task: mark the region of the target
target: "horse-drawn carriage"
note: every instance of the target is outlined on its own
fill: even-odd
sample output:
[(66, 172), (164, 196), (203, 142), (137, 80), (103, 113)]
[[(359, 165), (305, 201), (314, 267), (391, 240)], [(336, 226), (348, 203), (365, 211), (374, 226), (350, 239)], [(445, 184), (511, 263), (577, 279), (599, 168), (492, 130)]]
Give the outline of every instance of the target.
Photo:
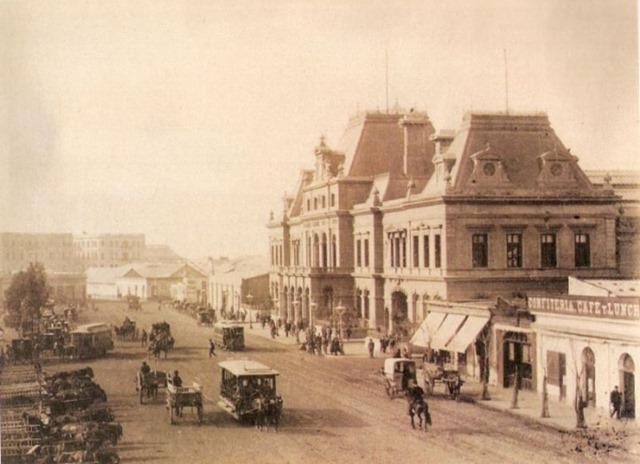
[(136, 390), (139, 395), (139, 400), (140, 404), (144, 404), (144, 399), (156, 399), (159, 388), (167, 388), (167, 377), (166, 372), (154, 370), (147, 373), (137, 372), (136, 377)]
[(136, 326), (136, 321), (126, 317), (125, 318), (121, 326), (114, 326), (114, 330), (117, 338), (123, 341), (137, 341), (139, 335), (139, 330)]
[(170, 326), (167, 322), (153, 323), (149, 337), (148, 351), (153, 354), (156, 358), (160, 358), (160, 353), (164, 352), (166, 360), (168, 352), (173, 349), (175, 341), (171, 334)]
[(135, 295), (128, 295), (126, 299), (128, 309), (137, 311), (142, 309), (141, 303), (139, 297)]
[(214, 325), (214, 339), (217, 345), (223, 349), (229, 351), (239, 351), (243, 350), (245, 346), (244, 341), (244, 328), (242, 325), (226, 322), (219, 322)]
[(20, 363), (30, 363), (33, 361), (34, 349), (34, 342), (32, 338), (14, 338), (7, 350), (7, 356), (9, 361), (15, 364)]
[(198, 325), (208, 326), (212, 326), (214, 322), (215, 318), (215, 312), (212, 310), (200, 309), (197, 314), (197, 321)]
[(256, 426), (260, 426), (272, 424), (277, 428), (282, 413), (283, 401), (280, 395), (277, 395), (276, 384), (276, 378), (280, 373), (258, 362), (252, 361), (237, 360), (218, 363), (222, 373), (220, 392), (219, 406), (241, 422), (252, 421)]
[(177, 417), (182, 417), (182, 412), (185, 407), (189, 407), (193, 410), (196, 409), (198, 424), (201, 424), (203, 419), (203, 400), (201, 386), (194, 382), (191, 387), (174, 386), (169, 376), (166, 389), (166, 406), (169, 412), (169, 422), (173, 425)]
[(386, 393), (390, 399), (403, 394), (407, 391), (408, 387), (411, 382), (417, 382), (417, 373), (416, 364), (414, 360), (406, 358), (386, 358), (382, 371), (383, 379)]
[(425, 362), (423, 365), (423, 372), (425, 391), (428, 394), (432, 394), (435, 388), (436, 383), (442, 383), (445, 387), (445, 392), (447, 392), (451, 398), (457, 400), (459, 397), (461, 388), (464, 383), (458, 371), (453, 364), (443, 363), (442, 364)]

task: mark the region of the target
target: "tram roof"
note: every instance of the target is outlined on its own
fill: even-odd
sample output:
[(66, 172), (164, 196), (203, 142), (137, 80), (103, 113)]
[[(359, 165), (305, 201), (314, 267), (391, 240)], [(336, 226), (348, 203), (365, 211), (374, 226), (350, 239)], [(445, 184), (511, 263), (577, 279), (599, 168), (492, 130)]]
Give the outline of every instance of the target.
[(227, 370), (232, 374), (236, 376), (245, 376), (268, 375), (279, 375), (279, 372), (259, 362), (250, 360), (233, 360), (231, 361), (223, 361), (218, 364), (220, 368)]

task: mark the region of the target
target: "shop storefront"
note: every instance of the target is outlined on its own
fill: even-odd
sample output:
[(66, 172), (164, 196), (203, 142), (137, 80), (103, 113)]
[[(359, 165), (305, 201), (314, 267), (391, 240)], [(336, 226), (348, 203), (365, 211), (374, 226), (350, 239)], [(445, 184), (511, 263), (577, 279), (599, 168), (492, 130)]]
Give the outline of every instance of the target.
[(640, 358), (640, 298), (578, 296), (564, 295), (559, 297), (530, 296), (528, 300), (529, 311), (535, 315), (536, 320), (533, 325), (537, 335), (537, 356), (540, 361), (537, 367), (537, 383), (540, 390), (546, 373), (547, 386), (550, 397), (563, 401), (573, 402), (578, 388), (588, 406), (608, 410), (610, 393), (616, 385), (623, 394), (623, 417), (634, 418), (637, 410), (636, 399), (640, 393), (635, 377), (635, 365)]

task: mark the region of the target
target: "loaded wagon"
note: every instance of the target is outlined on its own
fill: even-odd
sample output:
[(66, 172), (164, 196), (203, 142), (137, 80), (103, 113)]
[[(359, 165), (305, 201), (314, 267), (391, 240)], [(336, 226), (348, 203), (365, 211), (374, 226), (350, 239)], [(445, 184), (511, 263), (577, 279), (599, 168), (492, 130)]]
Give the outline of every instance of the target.
[(139, 400), (140, 404), (144, 404), (144, 399), (156, 399), (159, 388), (167, 388), (167, 376), (165, 372), (155, 370), (145, 374), (139, 371), (136, 373), (136, 390), (139, 395)]
[(173, 425), (178, 417), (182, 417), (182, 412), (185, 407), (190, 407), (191, 410), (196, 409), (198, 424), (201, 424), (203, 419), (203, 401), (201, 387), (195, 381), (191, 387), (175, 387), (170, 381), (167, 385), (166, 396), (166, 407), (169, 412), (169, 423)]
[(457, 400), (459, 397), (461, 388), (464, 383), (455, 365), (448, 363), (433, 363), (425, 362), (423, 365), (424, 389), (427, 394), (432, 394), (437, 383), (442, 383), (445, 387), (445, 392), (453, 399)]

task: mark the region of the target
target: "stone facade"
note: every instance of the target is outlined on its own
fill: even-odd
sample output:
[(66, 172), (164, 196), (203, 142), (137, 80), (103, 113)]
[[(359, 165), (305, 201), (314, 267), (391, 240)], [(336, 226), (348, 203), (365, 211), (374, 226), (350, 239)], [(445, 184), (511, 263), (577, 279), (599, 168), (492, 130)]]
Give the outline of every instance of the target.
[(316, 169), (302, 172), (295, 195), (285, 198), (283, 213), (269, 223), (272, 264), (269, 290), (282, 318), (312, 320), (312, 309), (321, 315), (335, 310), (337, 303), (347, 307), (370, 329), (393, 330), (396, 324), (414, 326), (426, 316), (430, 300), (463, 301), (517, 296), (531, 292), (567, 292), (567, 277), (608, 278), (620, 276), (619, 228), (621, 199), (609, 184), (594, 186), (579, 166), (578, 160), (556, 135), (545, 114), (514, 115), (479, 113), (466, 114), (459, 130), (435, 133), (425, 113), (391, 114), (372, 113), (351, 121), (339, 148), (331, 151), (322, 140), (315, 151)]
[(145, 259), (145, 234), (108, 234), (88, 235), (84, 234), (82, 235), (73, 237), (74, 248), (76, 257), (80, 260), (85, 268), (94, 267), (116, 267), (133, 262)]
[(80, 263), (75, 259), (72, 235), (67, 233), (55, 234), (0, 233), (0, 272), (10, 273), (25, 270), (31, 262), (41, 262), (47, 270), (68, 272), (77, 271)]

